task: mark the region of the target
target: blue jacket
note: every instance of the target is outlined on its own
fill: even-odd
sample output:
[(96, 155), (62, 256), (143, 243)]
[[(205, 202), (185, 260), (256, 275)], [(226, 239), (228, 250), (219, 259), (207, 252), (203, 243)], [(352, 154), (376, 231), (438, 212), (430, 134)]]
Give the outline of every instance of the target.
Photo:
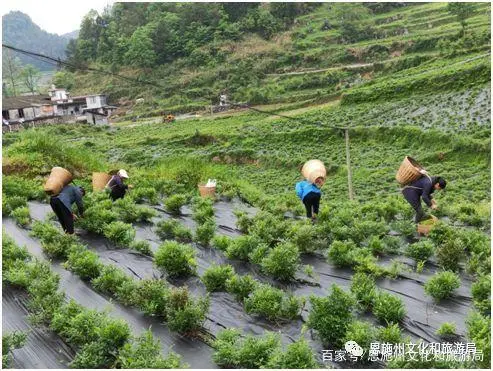
[(317, 193), (321, 194), (321, 190), (314, 184), (305, 180), (297, 183), (296, 184), (295, 188), (297, 196), (302, 200), (306, 197), (305, 196), (311, 192)]
[(82, 216), (84, 211), (82, 199), (82, 194), (79, 188), (75, 186), (71, 185), (66, 185), (62, 190), (56, 197), (66, 206), (68, 210), (72, 211), (72, 204), (76, 202), (79, 212), (80, 216)]

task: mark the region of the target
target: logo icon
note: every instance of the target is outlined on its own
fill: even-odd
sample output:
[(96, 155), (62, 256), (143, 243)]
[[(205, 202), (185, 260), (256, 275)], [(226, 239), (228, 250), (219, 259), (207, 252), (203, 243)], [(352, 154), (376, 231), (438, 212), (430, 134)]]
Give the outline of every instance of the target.
[(362, 356), (364, 352), (362, 347), (361, 347), (354, 341), (347, 341), (345, 344), (345, 350), (350, 354), (356, 357), (360, 357)]

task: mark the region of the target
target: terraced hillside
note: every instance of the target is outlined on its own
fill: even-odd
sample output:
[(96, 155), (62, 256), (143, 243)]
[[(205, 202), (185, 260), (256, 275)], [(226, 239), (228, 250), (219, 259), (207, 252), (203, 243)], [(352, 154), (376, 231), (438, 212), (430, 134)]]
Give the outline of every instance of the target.
[[(176, 367), (293, 368), (339, 367), (346, 368), (489, 368), (491, 337), (490, 212), (491, 141), (489, 4), (477, 3), (462, 37), (460, 23), (446, 11), (446, 3), (416, 4), (372, 15), (371, 23), (378, 39), (340, 41), (344, 34), (338, 24), (337, 11), (352, 11), (356, 4), (326, 4), (295, 20), (292, 30), (267, 42), (253, 38), (230, 46), (224, 64), (190, 68), (183, 60), (144, 75), (168, 84), (170, 89), (150, 100), (153, 91), (100, 78), (100, 82), (76, 76), (78, 90), (103, 86), (116, 97), (145, 97), (145, 103), (112, 126), (60, 125), (4, 134), (2, 206), (4, 234), (3, 251), (4, 296), (3, 311), (9, 330), (35, 328), (22, 348), (10, 351), (15, 367), (52, 366), (158, 368)], [(123, 200), (112, 203), (104, 192), (87, 192), (84, 217), (77, 220), (77, 236), (63, 236), (41, 187), (52, 166), (64, 166), (76, 176), (75, 182), (90, 191), (92, 172), (126, 168), (133, 188)], [(440, 208), (432, 213), (441, 220), (427, 238), (417, 234), (410, 207), (400, 193), (394, 174), (406, 154), (418, 159), (431, 174), (447, 178), (447, 189), (434, 195)], [(316, 225), (303, 218), (304, 208), (293, 191), (303, 163), (312, 158), (323, 160), (329, 172)], [(175, 101), (177, 112), (209, 103), (198, 99), (206, 89), (216, 92), (234, 79), (246, 81), (230, 92), (236, 100), (250, 100), (253, 109), (242, 108), (212, 115), (201, 111), (164, 125), (154, 114)], [(412, 359), (385, 351), (391, 345), (414, 343), (422, 351), (431, 343), (441, 343), (442, 349), (451, 349), (459, 343), (475, 343), (478, 357)], [(357, 342), (365, 352), (361, 358), (330, 359), (349, 339)], [(344, 129), (348, 127), (354, 200), (349, 201)], [(217, 178), (216, 199), (200, 199), (197, 184)], [(172, 68), (180, 71), (180, 78), (164, 77)], [(55, 359), (52, 349), (59, 349), (63, 356)], [(38, 321), (28, 325), (27, 313)], [(256, 106), (250, 97), (263, 97)], [(321, 31), (326, 18), (330, 28)]]

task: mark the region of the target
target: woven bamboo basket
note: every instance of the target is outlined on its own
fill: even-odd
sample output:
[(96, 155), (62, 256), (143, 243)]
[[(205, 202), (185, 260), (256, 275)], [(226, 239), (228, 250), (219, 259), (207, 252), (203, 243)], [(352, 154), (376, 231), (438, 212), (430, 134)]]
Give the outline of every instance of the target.
[(306, 162), (303, 166), (301, 171), (303, 176), (306, 179), (311, 183), (314, 183), (316, 179), (320, 177), (324, 179), (325, 182), (326, 176), (326, 169), (323, 163), (319, 160), (313, 159), (315, 160), (310, 160)]
[(399, 168), (396, 174), (396, 179), (401, 185), (405, 185), (421, 177), (421, 176), (427, 172), (423, 168), (417, 161), (410, 157), (406, 156)]
[(438, 222), (438, 218), (432, 215), (431, 216), (433, 222), (429, 224), (426, 224), (418, 223), (417, 228), (417, 232), (422, 235), (428, 235), (433, 228), (436, 224)]
[(199, 184), (198, 189), (199, 187), (199, 192), (202, 198), (203, 197), (208, 197), (215, 198), (215, 195), (216, 187), (207, 187), (203, 184)]
[(44, 186), (44, 189), (46, 193), (52, 196), (55, 196), (59, 194), (63, 188), (65, 186), (71, 182), (73, 178), (72, 174), (67, 170), (61, 167), (53, 167), (49, 176)]
[(93, 192), (100, 191), (104, 189), (107, 183), (108, 183), (112, 176), (110, 174), (103, 172), (93, 172), (92, 177), (92, 182)]

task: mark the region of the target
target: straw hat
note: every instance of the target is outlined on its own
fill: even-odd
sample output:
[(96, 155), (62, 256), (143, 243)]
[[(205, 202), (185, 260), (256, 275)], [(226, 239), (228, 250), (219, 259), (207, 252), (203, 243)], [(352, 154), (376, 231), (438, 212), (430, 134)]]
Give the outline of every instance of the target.
[(122, 178), (128, 179), (129, 177), (127, 173), (124, 169), (120, 169), (118, 172), (118, 175)]

